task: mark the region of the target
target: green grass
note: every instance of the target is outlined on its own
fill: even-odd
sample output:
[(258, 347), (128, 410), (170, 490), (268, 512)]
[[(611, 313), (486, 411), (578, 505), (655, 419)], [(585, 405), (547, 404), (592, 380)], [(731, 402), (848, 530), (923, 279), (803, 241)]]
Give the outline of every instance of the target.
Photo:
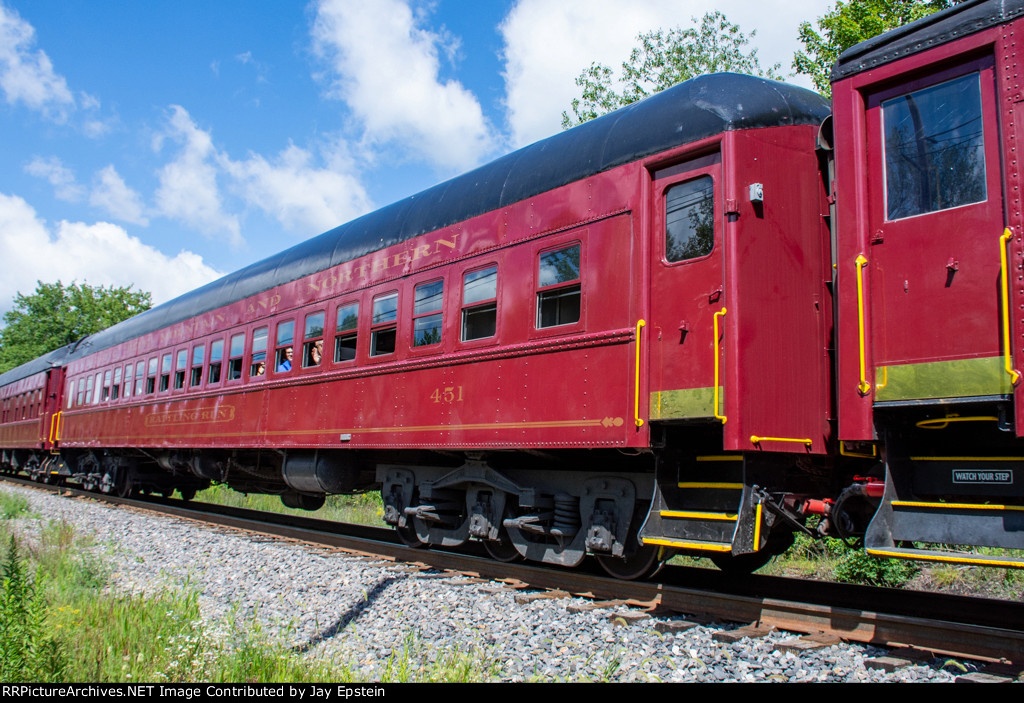
[[(151, 595), (108, 593), (109, 575), (96, 545), (76, 534), (68, 523), (53, 521), (41, 524), (37, 539), (16, 538), (6, 522), (0, 522), (0, 544), (8, 545), (0, 563), (0, 680), (7, 682), (280, 682), (353, 682), (369, 680), (404, 682), (446, 682), (495, 680), (496, 663), (481, 652), (447, 648), (440, 650), (410, 634), (401, 650), (380, 662), (349, 662), (344, 656), (329, 660), (316, 654), (297, 654), (283, 638), (269, 635), (254, 619), (208, 624), (202, 620), (197, 595), (187, 587)], [(0, 491), (0, 504), (10, 495)]]
[(383, 519), (383, 506), (380, 493), (375, 491), (356, 495), (336, 495), (328, 496), (325, 505), (317, 511), (308, 511), (285, 507), (278, 496), (262, 494), (246, 494), (237, 492), (220, 483), (196, 494), (195, 500), (207, 503), (335, 521), (375, 526), (385, 526)]
[(24, 496), (14, 493), (0, 492), (0, 520), (9, 520), (29, 513), (29, 502)]

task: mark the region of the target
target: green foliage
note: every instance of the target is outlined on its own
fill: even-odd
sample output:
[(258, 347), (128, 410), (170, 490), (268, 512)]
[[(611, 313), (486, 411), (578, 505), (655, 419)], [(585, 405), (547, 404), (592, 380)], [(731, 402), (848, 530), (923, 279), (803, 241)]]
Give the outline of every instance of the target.
[(895, 588), (904, 585), (914, 577), (920, 571), (920, 567), (914, 562), (894, 559), (880, 559), (869, 556), (864, 552), (859, 550), (851, 550), (836, 563), (833, 572), (835, 579), (842, 582), (891, 587)]
[(816, 88), (825, 96), (831, 96), (830, 73), (833, 65), (844, 50), (884, 32), (956, 4), (960, 0), (849, 0), (845, 2), (840, 0), (833, 9), (817, 20), (817, 31), (808, 21), (800, 24), (799, 38), (806, 48), (794, 55), (793, 67), (797, 73), (810, 76)]
[(6, 683), (57, 682), (62, 680), (67, 661), (61, 642), (54, 637), (47, 626), (47, 604), (45, 596), (45, 583), (40, 570), (32, 578), (12, 534), (9, 541), (3, 565), (3, 580), (0, 586), (0, 680)]
[(53, 350), (111, 326), (151, 307), (151, 293), (134, 291), (130, 287), (94, 286), (73, 282), (66, 287), (59, 281), (50, 285), (39, 281), (35, 292), (30, 295), (17, 294), (13, 308), (3, 315), (5, 326), (0, 332), (0, 373), (4, 372)]
[(381, 683), (458, 683), (493, 681), (498, 675), (498, 662), (484, 652), (478, 651), (463, 652), (455, 645), (438, 652), (425, 643), (415, 634), (411, 632), (405, 638), (401, 650), (394, 652), (383, 662), (377, 678)]
[(15, 518), (29, 511), (29, 504), (27, 499), (23, 495), (4, 492), (0, 492), (0, 519), (7, 520)]
[(687, 79), (707, 73), (727, 71), (780, 79), (780, 65), (762, 68), (757, 57), (757, 50), (747, 48), (757, 32), (746, 35), (720, 12), (706, 13), (699, 22), (693, 17), (694, 27), (660, 29), (637, 36), (639, 45), (633, 49), (628, 61), (623, 63), (621, 74), (616, 78), (612, 69), (594, 62), (576, 78), (576, 85), (582, 89), (582, 96), (571, 101), (571, 112), (562, 112), (562, 128), (567, 129), (637, 101)]
[(196, 501), (269, 512), (288, 514), (321, 519), (383, 527), (383, 502), (379, 491), (371, 491), (363, 494), (351, 495), (329, 495), (324, 506), (314, 512), (285, 507), (277, 495), (239, 493), (223, 484), (218, 484), (196, 494)]

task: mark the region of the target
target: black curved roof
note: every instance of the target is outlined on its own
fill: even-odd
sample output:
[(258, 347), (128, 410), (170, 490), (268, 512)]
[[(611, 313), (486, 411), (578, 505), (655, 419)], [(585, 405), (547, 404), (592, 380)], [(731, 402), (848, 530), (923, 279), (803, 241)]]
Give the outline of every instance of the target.
[(956, 5), (875, 37), (848, 49), (841, 54), (831, 73), (831, 81), (833, 82), (960, 38), (1016, 18), (1024, 14), (1024, 0), (966, 0)]
[[(630, 162), (665, 150), (727, 131), (787, 125), (819, 124), (830, 112), (829, 103), (816, 93), (786, 84), (745, 75), (723, 73), (697, 77), (601, 117), (518, 150), (467, 173), (337, 227), (89, 337), (59, 358), (49, 358), (50, 363), (67, 362), (174, 324), (181, 321), (390, 246)], [(32, 374), (21, 370), (36, 361), (0, 375), (0, 386)]]

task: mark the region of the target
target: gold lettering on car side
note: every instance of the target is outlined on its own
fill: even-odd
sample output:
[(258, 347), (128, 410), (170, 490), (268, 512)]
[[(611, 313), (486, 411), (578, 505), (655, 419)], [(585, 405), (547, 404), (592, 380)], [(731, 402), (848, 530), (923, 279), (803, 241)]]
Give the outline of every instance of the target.
[(151, 413), (146, 415), (144, 423), (148, 427), (173, 425), (223, 423), (233, 421), (235, 417), (235, 406), (227, 405), (213, 406)]
[(246, 307), (246, 314), (264, 313), (277, 306), (281, 301), (281, 296), (278, 294), (271, 295), (262, 297), (248, 303)]
[[(446, 239), (440, 237), (431, 242), (409, 247), (402, 251), (379, 254), (368, 260), (363, 259), (360, 263), (351, 262), (317, 276), (313, 276), (305, 282), (308, 290), (321, 295), (333, 293), (339, 286), (349, 284), (356, 280), (363, 282), (377, 275), (388, 273), (390, 269), (403, 267), (417, 261), (449, 254), (457, 250), (462, 232), (448, 234)], [(254, 306), (250, 305), (246, 312), (258, 312)]]

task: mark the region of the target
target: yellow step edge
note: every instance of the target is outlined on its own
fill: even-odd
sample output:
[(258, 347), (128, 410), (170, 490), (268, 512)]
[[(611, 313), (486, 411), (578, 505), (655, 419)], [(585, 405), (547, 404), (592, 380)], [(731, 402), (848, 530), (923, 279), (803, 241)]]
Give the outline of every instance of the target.
[(1010, 511), (1024, 511), (1024, 506), (989, 504), (953, 503), (939, 503), (915, 501), (892, 501), (892, 507), (915, 507), (936, 509), (981, 510)]
[(704, 455), (702, 456), (696, 456), (696, 462), (714, 462), (737, 461), (743, 461), (743, 455)]
[(913, 461), (961, 461), (984, 462), (988, 461), (997, 462), (1002, 462), (1017, 461), (1024, 462), (1024, 457), (1007, 457), (977, 456), (973, 457), (967, 456), (950, 456), (946, 457), (924, 456), (912, 456), (908, 458)]
[(725, 543), (695, 542), (688, 542), (669, 540), (657, 538), (643, 538), (644, 544), (667, 546), (682, 549), (701, 551), (722, 552), (727, 552), (731, 551), (731, 544)]
[(689, 511), (663, 510), (659, 512), (661, 517), (670, 518), (695, 519), (733, 521), (737, 521), (737, 514)]
[(929, 554), (913, 553), (867, 548), (866, 551), (870, 556), (918, 560), (990, 566), (998, 566), (1012, 568), (1024, 568), (1024, 561), (1009, 561), (1005, 560), (964, 556), (950, 556), (934, 553)]
[(677, 483), (677, 488), (688, 488), (719, 489), (742, 490), (744, 484), (740, 483), (708, 482), (681, 482)]

